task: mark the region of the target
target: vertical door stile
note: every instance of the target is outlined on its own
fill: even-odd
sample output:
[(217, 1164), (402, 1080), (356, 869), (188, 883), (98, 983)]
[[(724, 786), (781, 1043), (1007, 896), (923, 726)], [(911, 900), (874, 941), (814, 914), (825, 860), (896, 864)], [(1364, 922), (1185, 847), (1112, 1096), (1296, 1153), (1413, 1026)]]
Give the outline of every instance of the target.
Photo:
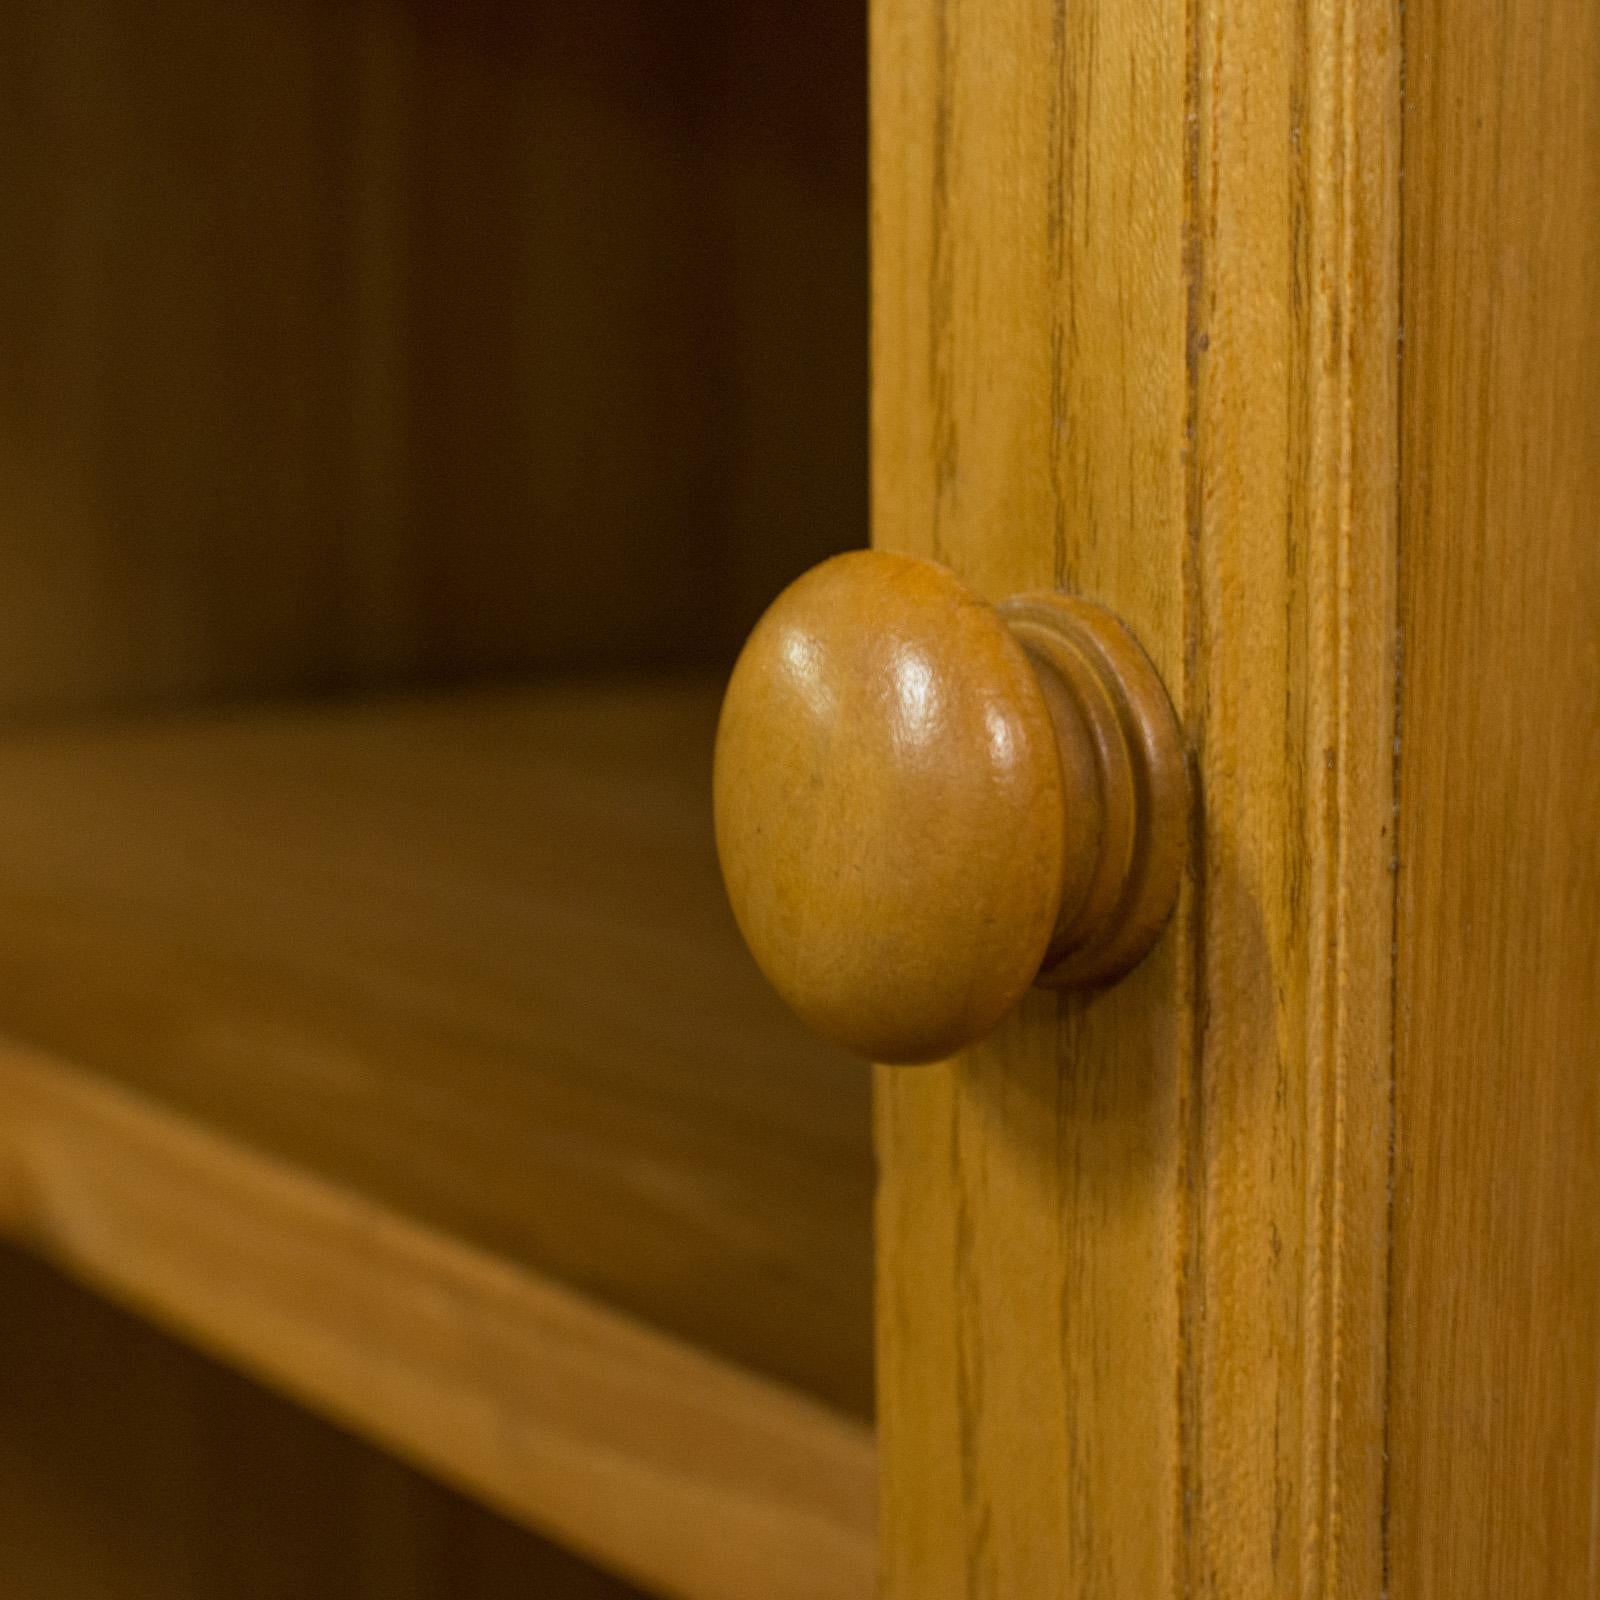
[(1229, 0), (1076, 7), (1039, 0), (876, 0), (873, 19), (875, 542), (945, 560), (987, 595), (1060, 585), (1112, 605), (1144, 639), (1180, 705), (1201, 795), (1192, 867), (1172, 930), (1150, 960), (1116, 988), (1064, 999), (1037, 993), (990, 1043), (935, 1069), (879, 1069), (879, 1346), (885, 1594), (1086, 1596), (1366, 1594), (1380, 1586), (1392, 963), (1399, 40), (1387, 0), (1260, 9)]

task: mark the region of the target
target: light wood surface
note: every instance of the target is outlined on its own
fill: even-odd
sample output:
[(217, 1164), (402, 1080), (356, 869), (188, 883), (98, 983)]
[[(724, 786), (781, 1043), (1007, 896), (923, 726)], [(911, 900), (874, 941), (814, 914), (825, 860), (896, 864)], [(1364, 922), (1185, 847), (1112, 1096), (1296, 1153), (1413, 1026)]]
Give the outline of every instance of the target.
[(820, 1035), (882, 1062), (938, 1061), (987, 1036), (1033, 982), (1107, 982), (1139, 959), (1159, 934), (1175, 900), (1189, 821), (1185, 758), (1171, 703), (1138, 645), (1109, 612), (1057, 594), (1014, 597), (998, 610), (985, 605), (945, 566), (904, 555), (872, 550), (839, 555), (800, 578), (775, 601), (747, 642), (725, 694), (715, 752), (714, 801), (719, 855), (733, 910), (758, 963), (799, 1016)]
[(858, 1593), (871, 1574), (868, 1087), (861, 1067), (805, 1040), (743, 954), (715, 878), (708, 790), (715, 684), (549, 690), (12, 739), (0, 775), (1, 1190), (8, 1229), (53, 1260), (543, 1526), (679, 1593), (734, 1596), (769, 1565), (796, 1594)]
[(1190, 705), (1200, 764), (1206, 858), (1197, 893), (1183, 1289), (1184, 1533), (1179, 1593), (1364, 1596), (1382, 1592), (1387, 1221), (1390, 1153), (1398, 348), (1400, 39), (1388, 0), (1267, 8), (1210, 0), (1198, 7), (1189, 105), (1198, 119), (1190, 249), (1189, 397), (1195, 440), (1187, 481), (1191, 522)]
[(873, 9), (875, 540), (949, 562), (987, 598), (1057, 584), (1112, 606), (1150, 651), (1186, 721), (1200, 793), (1190, 877), (1173, 928), (1146, 964), (1100, 996), (1032, 997), (991, 1039), (951, 1066), (877, 1076), (880, 1399), (885, 1590), (897, 1600), (980, 1594), (1075, 1597), (1376, 1595), (1381, 1590), (1383, 1337), (1389, 1061), (1399, 45), (1387, 6), (1099, 5), (876, 2)]
[(799, 14), (715, 0), (685, 20), (652, 0), (589, 7), (298, 0), (207, 7), (192, 0), (15, 0), (0, 11), (0, 340), (0, 718), (60, 707), (111, 706), (521, 670), (537, 664), (728, 660), (765, 599), (810, 563), (866, 537), (864, 20), (850, 0), (822, 0)]
[(628, 1600), (639, 1592), (433, 1483), (413, 1470), (215, 1365), (18, 1254), (4, 1252), (0, 1265), (0, 1589), (19, 1600), (304, 1600)]
[(708, 801), (716, 683), (590, 685), (167, 722), (123, 731), (26, 735), (8, 742), (0, 769), (0, 1034), (143, 1092), (211, 1126), (505, 1258), (534, 1266), (677, 1334), (864, 1416), (870, 1408), (868, 1091), (856, 1064), (807, 1039), (770, 995), (740, 945), (717, 880)]
[(526, 1270), (251, 1150), (85, 1073), (7, 1046), (0, 1054), (0, 1228), (72, 1276), (476, 1496), (659, 1592), (692, 1600), (740, 1600), (754, 1592), (801, 1600), (867, 1595), (873, 1568), (874, 1455), (868, 1427)]
[(1389, 1591), (1396, 1600), (1600, 1595), (1600, 827), (1600, 56), (1600, 11), (1573, 0), (1481, 7), (1428, 0), (1406, 6), (1405, 388), (1402, 514), (1405, 674), (1401, 741)]

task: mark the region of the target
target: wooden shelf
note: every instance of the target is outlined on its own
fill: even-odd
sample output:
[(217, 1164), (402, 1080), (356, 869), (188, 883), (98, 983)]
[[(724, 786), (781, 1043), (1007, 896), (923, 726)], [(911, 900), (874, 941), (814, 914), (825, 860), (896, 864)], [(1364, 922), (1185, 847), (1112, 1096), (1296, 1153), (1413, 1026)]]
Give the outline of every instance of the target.
[(713, 684), (585, 685), (9, 737), (0, 760), (0, 1229), (79, 1278), (519, 1517), (664, 1592), (696, 1597), (867, 1595), (873, 1568), (869, 1082), (865, 1069), (807, 1041), (768, 994), (737, 941), (717, 883), (708, 826)]

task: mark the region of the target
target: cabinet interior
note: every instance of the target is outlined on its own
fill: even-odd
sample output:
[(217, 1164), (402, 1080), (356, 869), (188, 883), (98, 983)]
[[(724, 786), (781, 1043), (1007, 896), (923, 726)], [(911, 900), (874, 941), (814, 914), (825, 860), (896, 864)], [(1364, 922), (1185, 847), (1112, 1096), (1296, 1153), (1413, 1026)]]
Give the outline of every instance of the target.
[(870, 1143), (867, 1071), (808, 1041), (761, 985), (722, 902), (710, 837), (709, 760), (720, 680), (760, 607), (808, 564), (867, 540), (866, 16), (856, 4), (354, 0), (18, 0), (0, 13), (0, 858), (0, 1236), (74, 1280), (650, 1591), (689, 1595), (866, 1593), (872, 1562)]

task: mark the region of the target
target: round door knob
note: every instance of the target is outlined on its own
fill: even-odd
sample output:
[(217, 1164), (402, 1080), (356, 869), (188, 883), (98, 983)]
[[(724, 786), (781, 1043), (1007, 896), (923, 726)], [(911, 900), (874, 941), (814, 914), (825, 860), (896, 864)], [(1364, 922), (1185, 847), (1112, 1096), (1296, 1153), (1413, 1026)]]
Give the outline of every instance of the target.
[(806, 573), (777, 599), (752, 632), (729, 681), (717, 735), (713, 797), (718, 851), (734, 914), (759, 967), (813, 1031), (880, 1062), (939, 1060), (988, 1033), (1032, 985), (1097, 984), (1118, 976), (1144, 956), (1168, 918), (1178, 890), (1188, 832), (1188, 777), (1181, 730), (1156, 671), (1128, 630), (1103, 607), (1058, 593), (1029, 594), (990, 607), (942, 565), (870, 550), (839, 556)]

